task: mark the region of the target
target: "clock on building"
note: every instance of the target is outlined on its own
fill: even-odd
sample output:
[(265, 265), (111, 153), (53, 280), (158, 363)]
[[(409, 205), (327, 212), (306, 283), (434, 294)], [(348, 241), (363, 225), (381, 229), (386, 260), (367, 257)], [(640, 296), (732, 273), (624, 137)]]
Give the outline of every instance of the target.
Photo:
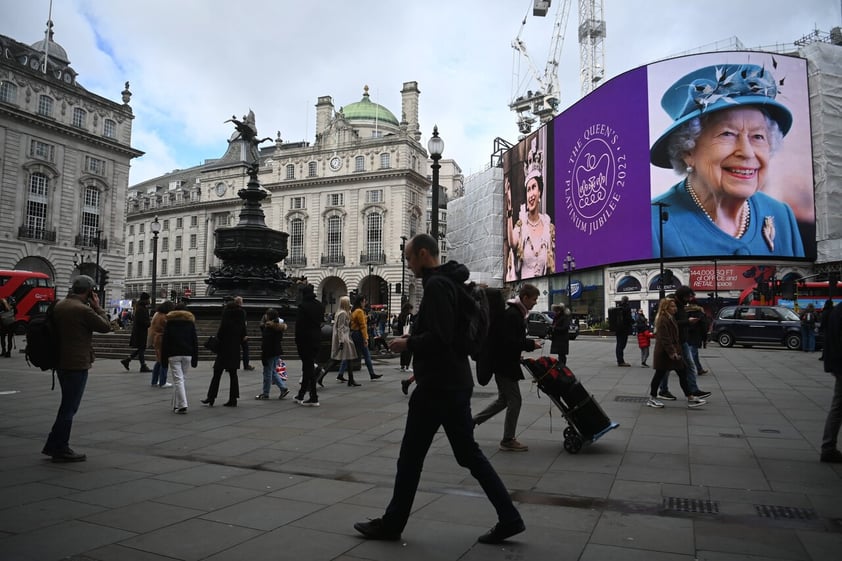
[(330, 160), (329, 165), (332, 171), (337, 171), (341, 168), (342, 164), (341, 158), (337, 156), (335, 156)]
[(224, 182), (219, 182), (216, 186), (215, 190), (217, 195), (220, 197), (224, 196), (226, 192), (227, 188), (227, 187)]

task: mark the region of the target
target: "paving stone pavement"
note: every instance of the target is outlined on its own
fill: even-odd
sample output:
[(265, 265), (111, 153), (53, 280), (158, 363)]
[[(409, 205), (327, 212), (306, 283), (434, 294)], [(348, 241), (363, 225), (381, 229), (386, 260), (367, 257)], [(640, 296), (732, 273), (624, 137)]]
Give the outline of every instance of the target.
[[(456, 464), (443, 433), (438, 436), (427, 459), (412, 518), (400, 542), (369, 542), (354, 532), (353, 522), (380, 516), (389, 499), (406, 409), (397, 359), (376, 360), (376, 370), (385, 377), (352, 389), (327, 376), (319, 408), (298, 407), (290, 398), (255, 401), (261, 385), (260, 371), (240, 372), (242, 397), (237, 408), (201, 406), (210, 376), (210, 364), (204, 362), (188, 374), (188, 415), (171, 414), (171, 390), (150, 388), (150, 375), (125, 371), (117, 360), (99, 360), (91, 370), (86, 393), (73, 427), (71, 447), (88, 455), (86, 463), (56, 464), (39, 454), (58, 408), (59, 390), (50, 391), (50, 375), (28, 367), (21, 353), (0, 360), (0, 561), (17, 561), (308, 560), (579, 560), (838, 561), (842, 556), (842, 467), (818, 462), (821, 433), (832, 390), (832, 378), (823, 372), (817, 355), (774, 348), (722, 348), (712, 344), (700, 354), (710, 373), (700, 378), (700, 387), (714, 393), (705, 407), (689, 411), (681, 400), (653, 410), (643, 403), (652, 371), (637, 364), (638, 349), (631, 344), (625, 353), (633, 368), (615, 367), (613, 339), (582, 337), (571, 343), (569, 365), (619, 427), (573, 456), (562, 449), (564, 418), (527, 379), (520, 383), (524, 400), (517, 437), (530, 448), (525, 454), (498, 451), (503, 413), (477, 428), (476, 437), (510, 490), (526, 522), (527, 531), (502, 546), (478, 545), (476, 538), (495, 523), (494, 511), (470, 475)], [(476, 387), (473, 408), (482, 407), (496, 395), (493, 387)], [(292, 386), (297, 386), (300, 364), (288, 364)], [(219, 404), (227, 397), (227, 380), (223, 378)]]

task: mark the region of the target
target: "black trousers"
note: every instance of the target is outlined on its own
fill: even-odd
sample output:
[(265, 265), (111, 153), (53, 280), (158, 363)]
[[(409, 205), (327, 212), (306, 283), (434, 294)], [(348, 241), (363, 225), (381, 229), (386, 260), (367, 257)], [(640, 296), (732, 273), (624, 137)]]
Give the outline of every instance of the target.
[[(211, 401), (215, 401), (218, 394), (221, 376), (225, 369), (214, 366), (213, 374), (210, 385), (208, 390), (207, 399)], [(232, 370), (227, 370), (230, 378), (229, 397), (229, 401), (236, 401), (239, 397), (239, 387), (237, 369)]]

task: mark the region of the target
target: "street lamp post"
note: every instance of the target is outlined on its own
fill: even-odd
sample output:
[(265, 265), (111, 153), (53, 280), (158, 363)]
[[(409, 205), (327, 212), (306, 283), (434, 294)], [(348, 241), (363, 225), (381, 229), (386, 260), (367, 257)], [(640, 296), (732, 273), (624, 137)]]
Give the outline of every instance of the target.
[(439, 136), (437, 125), (434, 127), (432, 136), (428, 142), (428, 149), (430, 156), (433, 161), (432, 168), (432, 191), (430, 235), (438, 241), (439, 211), (439, 172), (440, 166), (439, 161), (441, 158), (444, 148), (444, 142)]
[(572, 295), (571, 291), (572, 277), (572, 271), (575, 270), (575, 258), (569, 250), (563, 262), (563, 271), (568, 273), (567, 282), (567, 287), (568, 309), (572, 315)]
[(407, 236), (401, 236), (400, 253), (401, 251), (402, 270), (401, 293), (401, 308), (406, 303), (407, 299), (405, 295), (406, 291), (405, 272), (406, 268), (405, 245), (407, 240)]
[(156, 310), (157, 282), (157, 252), (158, 236), (161, 230), (161, 224), (156, 215), (150, 226), (153, 235), (152, 244), (152, 255), (153, 257), (152, 262), (151, 309)]
[(658, 206), (659, 222), (659, 246), (660, 258), (659, 291), (659, 299), (665, 298), (664, 277), (663, 233), (663, 224), (669, 220), (669, 213), (664, 208), (671, 206), (670, 204), (662, 202), (652, 203), (652, 206)]
[(370, 307), (373, 303), (373, 264), (369, 263), (368, 267), (369, 269), (369, 273), (368, 284), (369, 288), (368, 303)]
[(101, 279), (100, 268), (100, 256), (101, 230), (97, 229), (96, 232), (96, 261), (95, 284), (97, 287), (98, 295), (99, 299), (103, 306), (108, 306), (103, 302), (104, 295), (104, 291), (100, 283)]

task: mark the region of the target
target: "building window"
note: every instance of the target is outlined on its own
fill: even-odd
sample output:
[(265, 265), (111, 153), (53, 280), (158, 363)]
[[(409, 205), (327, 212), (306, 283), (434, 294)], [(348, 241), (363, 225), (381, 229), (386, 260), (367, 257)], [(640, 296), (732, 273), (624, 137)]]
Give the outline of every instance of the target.
[(177, 218), (176, 221), (176, 229), (182, 229), (183, 227), (183, 218)]
[(143, 276), (143, 265), (142, 261), (137, 261), (136, 266), (137, 264), (137, 275), (139, 276)]
[(369, 259), (373, 259), (379, 256), (382, 252), (382, 215), (379, 213), (373, 213), (368, 215), (367, 220), (367, 239), (366, 246)]
[(198, 217), (194, 215), (195, 216), (191, 216), (191, 227), (196, 227), (198, 224)]
[(189, 259), (188, 270), (188, 274), (195, 274), (196, 272), (196, 257), (191, 256)]
[(161, 275), (164, 276), (168, 275), (168, 259), (166, 258), (162, 258), (161, 261)]
[(133, 265), (130, 261), (127, 265), (126, 274), (127, 278), (131, 278), (133, 276), (132, 272), (133, 268)]
[(338, 261), (342, 255), (342, 221), (341, 217), (335, 216), (327, 218), (327, 244), (326, 251), (328, 259), (332, 262)]
[(315, 162), (309, 162), (308, 165), (308, 177), (316, 177), (317, 173), (317, 163)]
[(11, 103), (16, 103), (17, 90), (17, 86), (13, 83), (8, 81), (2, 81), (0, 84), (0, 102)]
[(175, 258), (175, 266), (174, 275), (177, 276), (181, 275), (181, 258)]
[(143, 239), (139, 240), (138, 241), (138, 254), (143, 254), (144, 252), (144, 246), (145, 244)]
[(86, 156), (86, 162), (85, 167), (86, 171), (92, 174), (103, 176), (105, 175), (105, 167), (106, 163), (104, 160), (90, 156)]
[(381, 153), (380, 156), (380, 167), (383, 169), (387, 169), (391, 167), (390, 164), (390, 154), (388, 153)]
[(376, 190), (370, 190), (366, 192), (366, 203), (383, 203), (383, 192), (381, 188)]
[(304, 256), (304, 220), (299, 218), (291, 220), (290, 225), (290, 256), (294, 263), (302, 263)]
[(342, 193), (328, 193), (328, 206), (342, 206), (344, 198)]
[(415, 236), (415, 235), (419, 233), (419, 220), (417, 215), (413, 214), (410, 217), (410, 230), (409, 237), (411, 238)]
[(74, 108), (72, 122), (72, 126), (79, 128), (85, 128), (86, 126), (87, 113), (84, 109), (80, 108)]
[(53, 106), (54, 102), (52, 98), (46, 95), (40, 95), (37, 112), (40, 115), (48, 117), (52, 117), (53, 110)]
[(33, 139), (30, 144), (30, 155), (31, 157), (51, 162), (55, 162), (55, 146), (38, 140)]
[(190, 234), (189, 241), (190, 246), (189, 244), (190, 249), (196, 249), (197, 247), (197, 235), (195, 234)]
[(371, 137), (374, 138), (382, 138), (383, 134), (383, 131), (379, 130), (374, 130), (373, 132), (372, 130)]
[(81, 233), (83, 240), (83, 244), (92, 246), (96, 245), (97, 233), (100, 229), (100, 193), (98, 189), (92, 186), (87, 186), (85, 189), (83, 206), (82, 210)]
[(110, 119), (106, 119), (103, 123), (103, 136), (110, 138), (116, 138), (116, 122)]
[(38, 173), (34, 173), (30, 177), (26, 216), (26, 225), (31, 237), (40, 238), (46, 229), (47, 206), (49, 181), (46, 175)]
[(293, 164), (288, 164), (286, 167), (286, 179), (291, 180), (291, 179), (295, 179), (295, 169)]
[(138, 224), (139, 234), (144, 234), (145, 232), (145, 224), (143, 223)]
[(365, 170), (364, 156), (358, 156), (356, 157), (355, 158), (355, 171), (360, 172)]
[(164, 219), (162, 225), (162, 231), (168, 231), (169, 229), (169, 219)]
[(290, 208), (296, 210), (305, 209), (306, 207), (305, 201), (305, 197), (301, 196), (302, 197), (291, 197), (290, 202)]
[(169, 238), (164, 236), (161, 240), (162, 244), (162, 251), (168, 251), (169, 249)]
[(130, 241), (127, 245), (127, 255), (131, 255), (135, 252), (133, 250), (134, 248), (134, 242)]
[(182, 249), (182, 236), (178, 234), (175, 238), (175, 245), (174, 249), (178, 251)]

